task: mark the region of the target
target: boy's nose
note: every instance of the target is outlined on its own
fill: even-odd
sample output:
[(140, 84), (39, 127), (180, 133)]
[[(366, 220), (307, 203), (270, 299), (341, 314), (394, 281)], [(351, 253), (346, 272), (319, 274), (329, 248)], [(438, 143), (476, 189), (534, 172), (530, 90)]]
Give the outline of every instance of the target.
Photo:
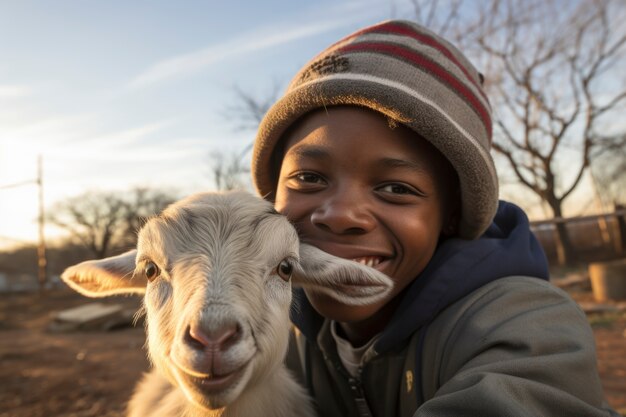
[(311, 216), (311, 222), (316, 226), (327, 231), (337, 234), (352, 234), (367, 233), (375, 228), (375, 218), (369, 211), (364, 201), (355, 197), (349, 193), (338, 193), (331, 198), (327, 200), (314, 210)]

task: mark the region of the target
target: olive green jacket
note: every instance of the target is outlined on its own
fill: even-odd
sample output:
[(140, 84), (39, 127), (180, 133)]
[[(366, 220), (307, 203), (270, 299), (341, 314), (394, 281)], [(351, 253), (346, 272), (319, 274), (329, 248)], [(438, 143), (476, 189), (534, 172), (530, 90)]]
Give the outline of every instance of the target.
[(340, 362), (327, 320), (314, 343), (307, 340), (295, 329), (287, 363), (309, 389), (317, 405), (319, 415), (325, 417), (441, 416), (520, 417), (525, 416), (584, 417), (619, 416), (606, 405), (597, 370), (594, 337), (585, 315), (573, 300), (564, 292), (544, 281), (526, 277), (509, 277), (496, 280), (478, 289), (447, 307), (423, 330), (417, 332), (401, 346), (381, 354), (372, 349), (366, 352), (359, 379), (350, 377)]

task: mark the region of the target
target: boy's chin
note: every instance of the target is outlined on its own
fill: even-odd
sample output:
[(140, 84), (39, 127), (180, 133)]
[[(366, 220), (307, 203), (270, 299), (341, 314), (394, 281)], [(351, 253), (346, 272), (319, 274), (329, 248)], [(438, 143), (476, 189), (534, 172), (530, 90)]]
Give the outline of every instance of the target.
[(373, 304), (357, 306), (343, 304), (335, 299), (325, 294), (315, 291), (305, 289), (305, 292), (314, 309), (321, 315), (327, 318), (338, 322), (347, 323), (354, 323), (369, 319), (379, 311), (385, 304), (389, 300), (381, 300)]

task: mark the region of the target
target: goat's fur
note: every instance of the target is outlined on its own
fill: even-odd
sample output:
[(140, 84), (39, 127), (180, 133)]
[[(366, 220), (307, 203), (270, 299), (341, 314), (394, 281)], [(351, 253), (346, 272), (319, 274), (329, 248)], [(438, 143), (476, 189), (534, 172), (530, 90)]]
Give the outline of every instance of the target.
[[(190, 416), (314, 416), (310, 400), (283, 364), (288, 344), (291, 282), (324, 292), (344, 303), (359, 305), (373, 302), (386, 295), (391, 288), (391, 280), (378, 271), (351, 261), (336, 258), (308, 245), (300, 244), (295, 230), (286, 218), (275, 212), (270, 204), (247, 193), (198, 193), (169, 207), (160, 215), (149, 220), (139, 233), (137, 250), (119, 256), (96, 261), (88, 261), (67, 269), (62, 277), (72, 288), (88, 296), (98, 297), (122, 293), (144, 293), (144, 307), (147, 317), (148, 352), (154, 368), (139, 384), (129, 404), (129, 417)], [(191, 328), (214, 334), (226, 328), (235, 329), (232, 339), (203, 347), (190, 340)], [(292, 280), (280, 278), (277, 267), (284, 259), (294, 266)], [(161, 272), (149, 283), (145, 271), (148, 261), (156, 264)], [(350, 286), (349, 293), (334, 289)], [(221, 379), (227, 380), (223, 384), (214, 382)]]

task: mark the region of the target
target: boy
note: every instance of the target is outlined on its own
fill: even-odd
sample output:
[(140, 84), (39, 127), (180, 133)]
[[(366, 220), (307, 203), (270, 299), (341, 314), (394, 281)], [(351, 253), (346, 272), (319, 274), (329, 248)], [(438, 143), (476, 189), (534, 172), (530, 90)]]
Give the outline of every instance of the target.
[(255, 143), (252, 167), (256, 188), (296, 225), (302, 240), (336, 256), (362, 262), (385, 273), (395, 281), (394, 292), (381, 303), (356, 308), (343, 306), (316, 292), (297, 292), (293, 320), (297, 328), (288, 361), (315, 399), (320, 416), (596, 416), (617, 415), (605, 405), (596, 366), (593, 335), (584, 316), (572, 300), (546, 282), (548, 274), (545, 257), (529, 229), (527, 218), (517, 206), (498, 201), (498, 181), (490, 154), (492, 117), (480, 75), (457, 48), (417, 24), (403, 21), (389, 21), (363, 29), (334, 44), (307, 64), (295, 77), (284, 96), (266, 113)]

